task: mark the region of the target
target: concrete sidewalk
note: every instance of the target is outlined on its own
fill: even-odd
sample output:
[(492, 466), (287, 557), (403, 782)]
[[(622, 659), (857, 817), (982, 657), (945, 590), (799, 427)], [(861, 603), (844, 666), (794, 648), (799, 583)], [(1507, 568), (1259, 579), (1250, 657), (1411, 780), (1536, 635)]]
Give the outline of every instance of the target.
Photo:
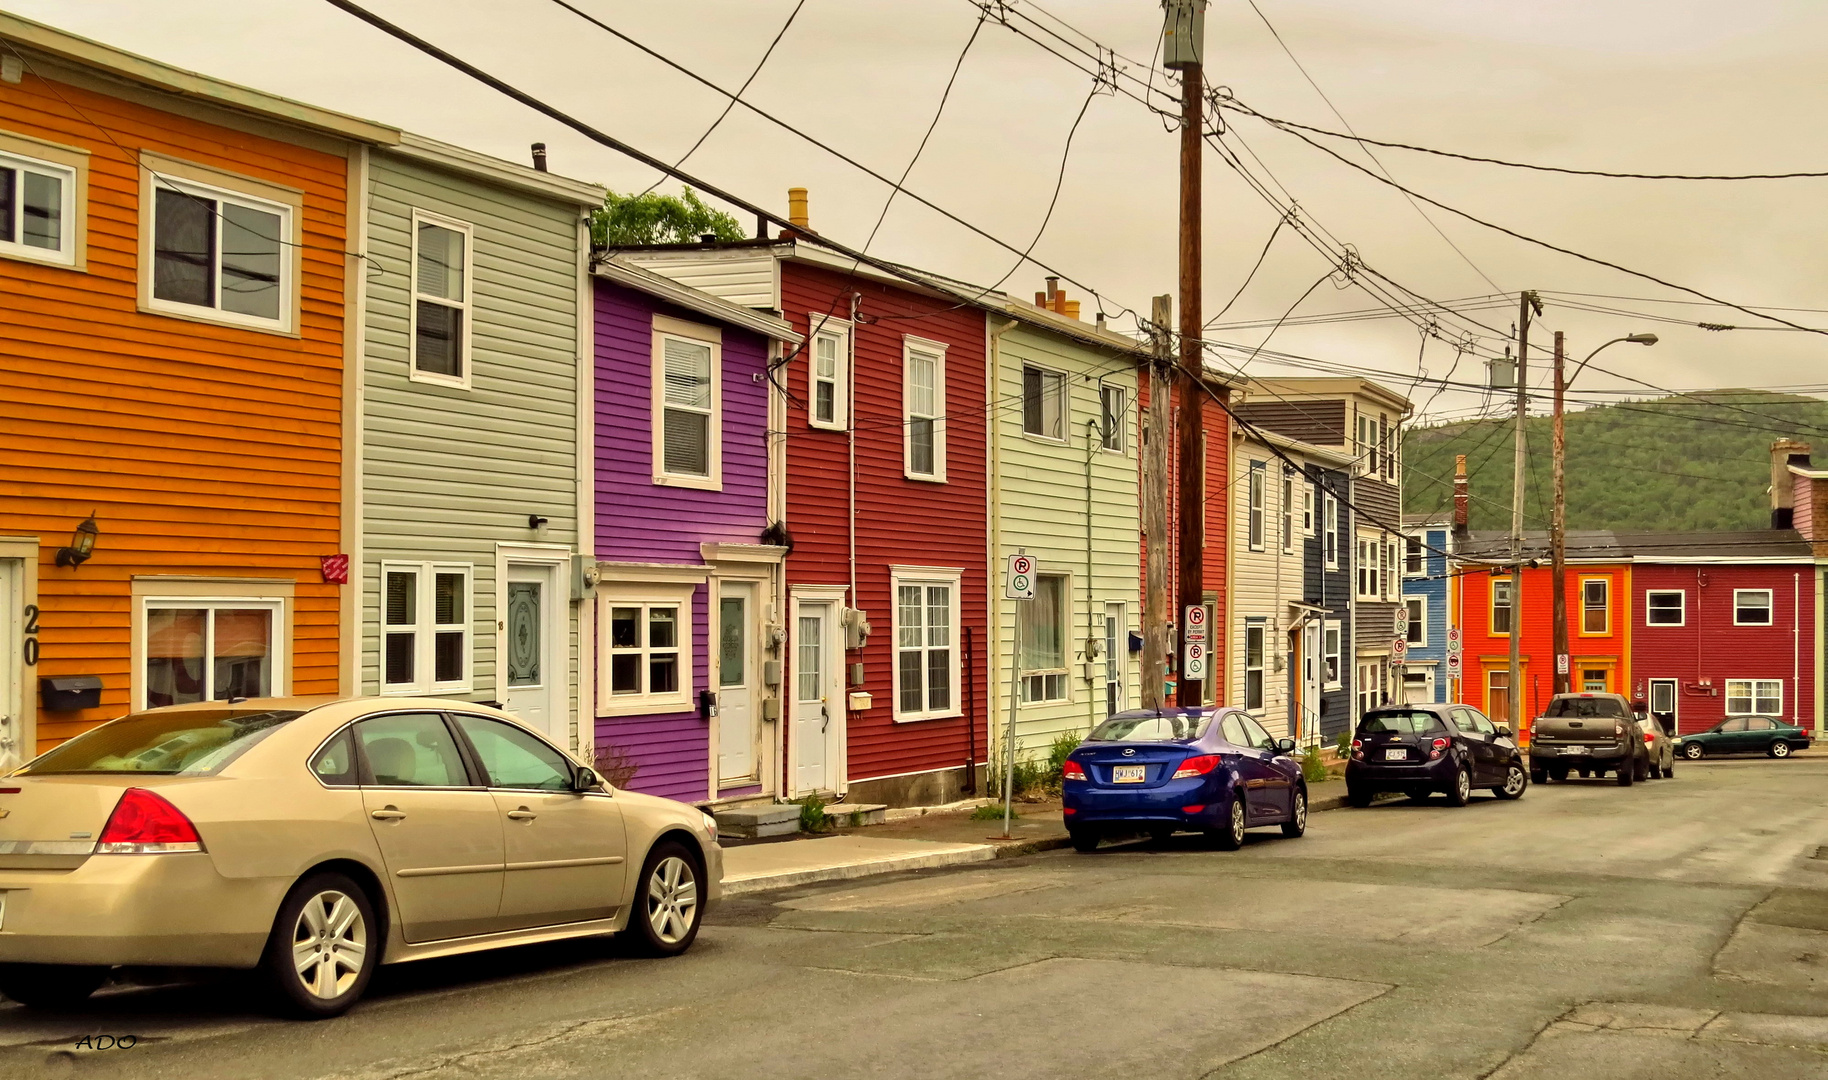
[[(937, 811), (857, 829), (844, 828), (828, 835), (792, 840), (728, 844), (724, 853), (724, 892), (733, 895), (825, 881), (851, 879), (906, 870), (942, 867), (1029, 854), (1070, 845), (1058, 799), (1041, 802), (1017, 802), (1009, 838), (1001, 837), (1003, 819), (974, 820), (970, 810)], [(1344, 781), (1335, 779), (1310, 785), (1310, 814), (1346, 806)], [(834, 804), (828, 811), (839, 812), (844, 804)]]

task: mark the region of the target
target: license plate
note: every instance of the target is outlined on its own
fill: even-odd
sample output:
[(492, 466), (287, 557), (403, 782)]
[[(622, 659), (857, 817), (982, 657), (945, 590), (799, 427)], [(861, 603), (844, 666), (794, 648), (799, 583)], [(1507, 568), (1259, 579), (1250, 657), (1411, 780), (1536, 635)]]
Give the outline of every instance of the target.
[(1386, 749), (1384, 753), (1384, 760), (1407, 760), (1407, 749)]
[(1141, 764), (1123, 765), (1113, 765), (1113, 783), (1144, 783), (1146, 776), (1146, 766)]
[(1562, 748), (1560, 752), (1564, 755), (1587, 755), (1591, 753), (1591, 748), (1583, 746), (1571, 746)]

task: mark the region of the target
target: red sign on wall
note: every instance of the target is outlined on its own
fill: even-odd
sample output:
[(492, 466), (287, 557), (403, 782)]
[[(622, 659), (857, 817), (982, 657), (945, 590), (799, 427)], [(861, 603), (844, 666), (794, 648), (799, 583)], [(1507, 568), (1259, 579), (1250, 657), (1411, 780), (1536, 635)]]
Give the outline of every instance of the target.
[(335, 554), (320, 557), (320, 563), (323, 579), (326, 583), (341, 585), (348, 583), (349, 573), (349, 557), (345, 554)]

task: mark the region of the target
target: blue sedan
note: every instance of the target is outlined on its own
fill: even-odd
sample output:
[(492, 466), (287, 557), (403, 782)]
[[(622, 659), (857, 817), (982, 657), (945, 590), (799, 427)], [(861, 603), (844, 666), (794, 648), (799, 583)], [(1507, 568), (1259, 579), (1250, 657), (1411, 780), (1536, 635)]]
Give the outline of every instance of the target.
[(1303, 835), (1309, 810), (1307, 792), (1300, 767), (1292, 758), (1295, 740), (1272, 738), (1249, 714), (1231, 707), (1129, 711), (1117, 714), (1097, 726), (1063, 765), (1063, 816), (1075, 849), (1092, 852), (1105, 834), (1145, 832), (1160, 839), (1180, 830), (1210, 834), (1223, 850), (1241, 847), (1247, 828), (1279, 824), (1286, 837)]

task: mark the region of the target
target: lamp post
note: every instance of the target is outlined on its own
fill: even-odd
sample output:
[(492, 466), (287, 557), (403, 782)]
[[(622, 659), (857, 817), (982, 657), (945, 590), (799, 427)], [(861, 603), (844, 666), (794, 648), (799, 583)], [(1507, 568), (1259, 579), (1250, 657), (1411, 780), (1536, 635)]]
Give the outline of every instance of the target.
[(1572, 669), (1569, 645), (1565, 590), (1565, 476), (1564, 395), (1568, 386), (1600, 351), (1614, 344), (1629, 343), (1651, 346), (1658, 342), (1657, 335), (1650, 333), (1632, 334), (1607, 341), (1594, 350), (1576, 366), (1573, 375), (1564, 377), (1564, 344), (1562, 331), (1554, 334), (1554, 393), (1553, 397), (1552, 474), (1553, 497), (1550, 526), (1552, 566), (1552, 601), (1554, 670), (1553, 685), (1555, 694), (1571, 692)]

